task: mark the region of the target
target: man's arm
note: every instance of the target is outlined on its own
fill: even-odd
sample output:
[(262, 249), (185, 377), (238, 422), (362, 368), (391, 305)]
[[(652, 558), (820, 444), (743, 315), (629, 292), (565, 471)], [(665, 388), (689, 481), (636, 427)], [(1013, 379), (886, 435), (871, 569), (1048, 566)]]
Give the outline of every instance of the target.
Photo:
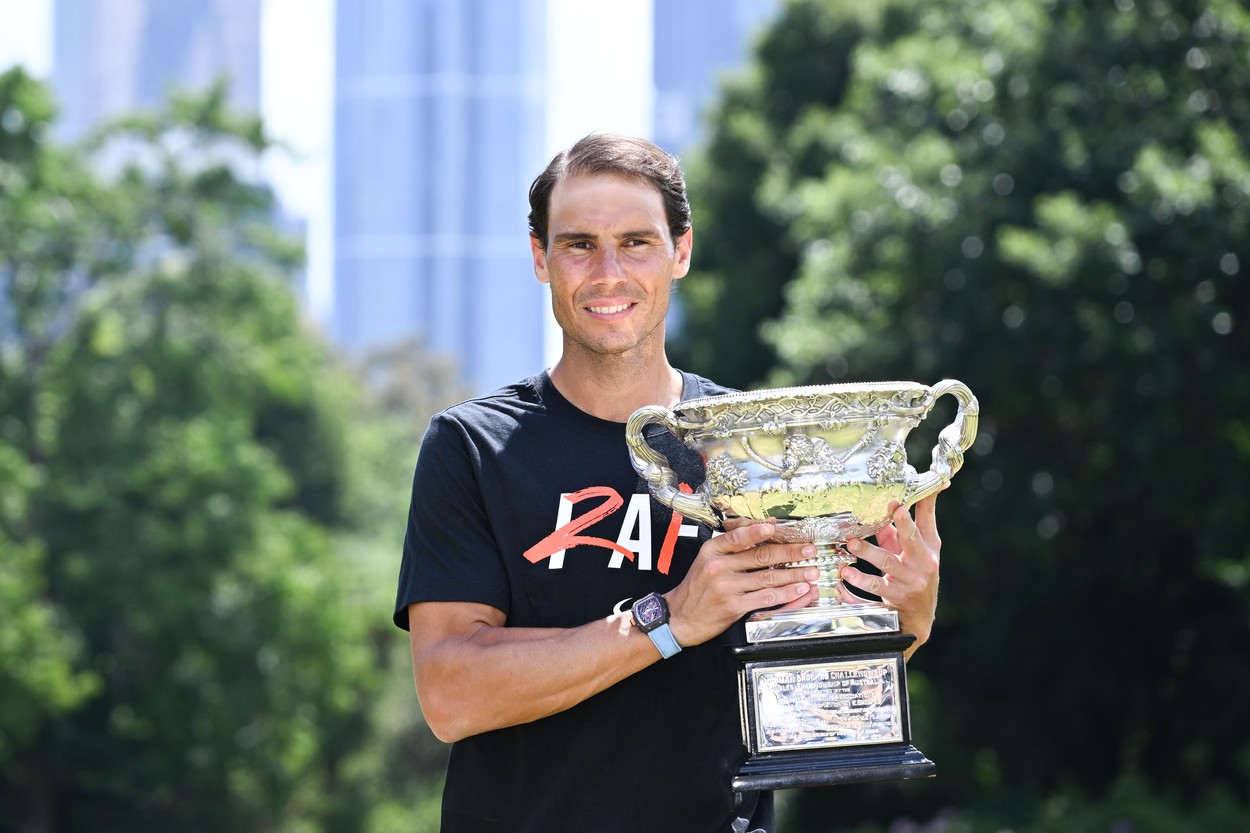
[[(574, 628), (507, 628), (504, 612), (488, 605), (463, 602), (421, 602), (408, 607), (415, 686), (427, 722), (437, 738), (450, 742), (483, 732), (536, 720), (566, 710), (661, 659), (650, 638), (633, 627), (628, 611)], [(771, 524), (754, 524), (712, 538), (704, 544), (682, 583), (667, 594), (672, 632), (680, 645), (690, 647), (709, 641), (750, 611), (780, 605), (801, 606), (809, 602), (818, 571), (811, 567), (764, 569), (815, 555), (810, 544), (762, 544), (772, 532)]]
[(632, 627), (629, 611), (575, 628), (506, 628), (504, 612), (488, 605), (463, 602), (425, 602), (409, 606), (409, 627), (417, 695), (427, 722), (438, 739), (451, 743), (473, 734), (539, 719), (570, 707), (660, 659), (648, 636)]

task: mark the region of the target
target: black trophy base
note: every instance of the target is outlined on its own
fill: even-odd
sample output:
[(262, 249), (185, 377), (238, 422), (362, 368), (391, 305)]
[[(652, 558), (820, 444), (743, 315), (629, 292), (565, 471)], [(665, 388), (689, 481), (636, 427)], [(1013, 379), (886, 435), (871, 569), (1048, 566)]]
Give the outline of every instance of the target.
[(733, 778), (732, 786), (735, 791), (775, 790), (905, 779), (927, 778), (935, 775), (936, 765), (911, 744), (892, 744), (887, 746), (807, 751), (777, 752), (750, 756)]
[(735, 791), (772, 790), (933, 777), (937, 766), (911, 743), (904, 651), (916, 638), (898, 631), (809, 639), (787, 639), (736, 646), (732, 651), (740, 662), (740, 690), (747, 758), (730, 782)]

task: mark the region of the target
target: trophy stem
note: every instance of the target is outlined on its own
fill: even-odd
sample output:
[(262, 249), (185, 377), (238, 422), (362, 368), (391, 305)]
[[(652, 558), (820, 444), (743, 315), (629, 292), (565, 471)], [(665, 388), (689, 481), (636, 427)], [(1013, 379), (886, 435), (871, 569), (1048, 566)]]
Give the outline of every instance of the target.
[(784, 567), (817, 566), (820, 575), (814, 582), (818, 591), (817, 599), (802, 608), (773, 609), (757, 611), (746, 620), (746, 635), (748, 642), (755, 643), (822, 637), (887, 633), (898, 633), (898, 613), (881, 603), (864, 603), (846, 591), (840, 575), (841, 567), (857, 560), (846, 548), (843, 541), (814, 542), (818, 553), (813, 558), (787, 563)]
[(813, 558), (794, 563), (786, 566), (816, 566), (821, 574), (814, 582), (818, 590), (818, 598), (807, 607), (830, 608), (846, 604), (840, 571), (841, 567), (856, 560), (849, 552), (843, 542), (816, 542), (817, 555)]

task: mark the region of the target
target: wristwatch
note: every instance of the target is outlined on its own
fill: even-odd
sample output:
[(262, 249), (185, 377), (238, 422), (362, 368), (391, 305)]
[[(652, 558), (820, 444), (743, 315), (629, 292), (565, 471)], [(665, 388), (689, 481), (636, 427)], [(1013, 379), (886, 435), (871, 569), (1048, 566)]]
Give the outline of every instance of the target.
[(669, 609), (666, 601), (660, 593), (651, 593), (635, 602), (631, 607), (633, 624), (649, 637), (664, 659), (670, 658), (682, 650), (672, 633), (669, 623)]

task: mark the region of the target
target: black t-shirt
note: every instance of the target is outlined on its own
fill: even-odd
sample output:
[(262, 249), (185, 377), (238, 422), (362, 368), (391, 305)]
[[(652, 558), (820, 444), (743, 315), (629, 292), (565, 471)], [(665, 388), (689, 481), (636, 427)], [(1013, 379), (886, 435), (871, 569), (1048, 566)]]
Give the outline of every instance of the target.
[[(623, 601), (678, 585), (710, 531), (657, 503), (630, 463), (623, 425), (589, 416), (561, 397), (546, 373), (443, 411), (432, 420), (418, 459), (394, 616), (397, 626), (407, 627), (407, 606), (420, 601), (471, 601), (503, 610), (511, 627), (573, 627), (606, 617)], [(452, 746), (443, 803), (444, 833), (667, 831), (675, 833), (741, 833), (773, 830), (772, 794), (734, 794), (729, 779), (745, 756), (740, 728), (735, 661), (727, 647), (744, 639), (740, 623), (719, 638), (658, 662), (568, 710), (538, 721), (468, 737)], [(658, 426), (650, 442), (670, 459), (679, 482), (698, 490), (703, 474), (697, 455)], [(729, 392), (700, 377), (684, 373), (683, 400)]]

